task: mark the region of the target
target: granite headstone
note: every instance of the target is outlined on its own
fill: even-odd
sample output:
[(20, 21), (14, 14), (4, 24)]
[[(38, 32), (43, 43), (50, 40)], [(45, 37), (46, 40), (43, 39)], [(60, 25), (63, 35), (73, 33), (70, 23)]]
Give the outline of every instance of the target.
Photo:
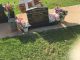
[(8, 22), (8, 18), (5, 13), (4, 10), (4, 6), (3, 8), (2, 4), (0, 4), (0, 23), (3, 23)]
[(27, 14), (29, 22), (33, 27), (39, 27), (45, 25), (49, 23), (48, 12), (48, 8), (46, 7), (42, 7), (38, 8), (34, 8), (27, 11)]

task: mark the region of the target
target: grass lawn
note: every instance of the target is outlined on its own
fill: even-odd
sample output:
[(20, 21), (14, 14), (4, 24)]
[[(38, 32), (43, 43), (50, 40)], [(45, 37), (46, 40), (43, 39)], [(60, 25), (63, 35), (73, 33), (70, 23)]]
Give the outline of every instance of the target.
[[(42, 0), (42, 2), (44, 6), (48, 6), (49, 8), (53, 8), (57, 5), (62, 6), (68, 6), (80, 4), (80, 0)], [(14, 9), (16, 14), (17, 14), (21, 11), (18, 10), (18, 0), (7, 0), (3, 1), (5, 0), (0, 0), (0, 3), (4, 3), (2, 4), (9, 2), (10, 2), (12, 5), (14, 1), (15, 2), (15, 6)]]
[(68, 55), (69, 57), (68, 52), (70, 48), (71, 48), (74, 41), (77, 41), (77, 38), (80, 38), (80, 26), (74, 26), (76, 27), (63, 28), (65, 29), (52, 30), (40, 32), (36, 32), (28, 34), (21, 36), (19, 36), (11, 38), (6, 38), (0, 39), (0, 60), (68, 60)]
[[(40, 32), (37, 32), (31, 33), (21, 36), (19, 36), (11, 38), (6, 38), (0, 39), (0, 60), (68, 60), (68, 55), (69, 57), (68, 52), (70, 48), (71, 48), (74, 41), (77, 41), (77, 38), (80, 38), (80, 26), (74, 26), (76, 27), (62, 28), (64, 29), (52, 30)], [(80, 0), (42, 0), (42, 1), (44, 5), (50, 7), (48, 8), (52, 8), (56, 6), (56, 4), (58, 4), (62, 6), (69, 6), (73, 5), (80, 4)], [(0, 0), (0, 3), (7, 3), (9, 1), (11, 3), (15, 2), (16, 4), (14, 8), (14, 9), (17, 15), (18, 12), (19, 14), (18, 7), (18, 0)]]
[(56, 6), (56, 5), (61, 6), (70, 6), (80, 4), (80, 0), (42, 0), (42, 1), (44, 5), (50, 7), (48, 8), (52, 8)]

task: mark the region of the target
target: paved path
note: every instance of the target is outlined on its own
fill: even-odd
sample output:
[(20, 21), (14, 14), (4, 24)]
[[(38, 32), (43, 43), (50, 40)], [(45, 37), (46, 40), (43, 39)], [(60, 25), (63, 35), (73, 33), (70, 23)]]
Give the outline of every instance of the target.
[(18, 32), (11, 32), (11, 29), (9, 24), (7, 23), (2, 23), (4, 24), (0, 24), (0, 38), (9, 37), (16, 36), (14, 35), (19, 35)]
[[(40, 28), (38, 28), (31, 30), (32, 32), (35, 31), (42, 31), (52, 29), (56, 29), (65, 27), (69, 26), (80, 25), (80, 5), (76, 5), (74, 6), (64, 7), (62, 8), (68, 11), (68, 14), (65, 19), (65, 22), (62, 23), (57, 25), (44, 27)], [(0, 24), (0, 38), (13, 36), (17, 34), (16, 32), (11, 32), (11, 31), (10, 27), (8, 23), (3, 23), (5, 24)], [(52, 10), (51, 8), (49, 11), (50, 14), (53, 14), (54, 12), (53, 8)]]
[(71, 51), (70, 49), (69, 57), (69, 60), (80, 60), (80, 39), (76, 39), (78, 40), (73, 44)]

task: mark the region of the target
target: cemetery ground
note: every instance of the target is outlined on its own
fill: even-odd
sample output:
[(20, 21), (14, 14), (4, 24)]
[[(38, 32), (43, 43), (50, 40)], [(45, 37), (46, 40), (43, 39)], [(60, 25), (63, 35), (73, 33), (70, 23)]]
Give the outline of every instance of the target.
[[(79, 41), (78, 40), (80, 37), (80, 26), (78, 25), (76, 26), (70, 27), (58, 29), (45, 31), (41, 32), (37, 32), (29, 33), (29, 34), (27, 33), (26, 35), (18, 36), (10, 38), (4, 38), (0, 39), (0, 60), (70, 60), (68, 59), (69, 55), (69, 50), (72, 48), (75, 41)], [(60, 1), (56, 0), (52, 1), (54, 0), (43, 0), (43, 4), (49, 7), (50, 8), (55, 7), (54, 3), (61, 2), (62, 5), (60, 6), (66, 6), (78, 4), (80, 3), (79, 0), (68, 0), (70, 1), (66, 0), (65, 1), (63, 0), (58, 0)], [(2, 0), (0, 0), (0, 4), (2, 2), (6, 2), (7, 0), (6, 1)], [(16, 9), (16, 14), (20, 12), (17, 11), (19, 9)], [(19, 1), (15, 0), (14, 1), (16, 1), (16, 6), (18, 2)], [(10, 1), (12, 2), (10, 3), (14, 2), (12, 1), (14, 0), (12, 0), (9, 0)]]
[(11, 38), (6, 38), (0, 39), (0, 59), (3, 60), (69, 60), (68, 58), (69, 54), (69, 50), (71, 49), (74, 42), (77, 41), (77, 38), (80, 38), (80, 26), (73, 26), (75, 27), (71, 27), (60, 29), (52, 30), (40, 32), (35, 32), (31, 33), (21, 36), (19, 36)]
[[(70, 1), (66, 0), (53, 0), (55, 1), (51, 0), (41, 0), (43, 5), (46, 6), (48, 6), (48, 8), (53, 8), (57, 6), (55, 5), (62, 6), (70, 6), (80, 4), (80, 0), (68, 0)], [(7, 0), (3, 1), (5, 0), (0, 0), (0, 3), (4, 4), (8, 2), (11, 2), (9, 3), (14, 4), (14, 9), (16, 14), (20, 13), (19, 9), (18, 8), (18, 4), (19, 4), (18, 0)], [(15, 3), (16, 4), (13, 3), (14, 1)]]

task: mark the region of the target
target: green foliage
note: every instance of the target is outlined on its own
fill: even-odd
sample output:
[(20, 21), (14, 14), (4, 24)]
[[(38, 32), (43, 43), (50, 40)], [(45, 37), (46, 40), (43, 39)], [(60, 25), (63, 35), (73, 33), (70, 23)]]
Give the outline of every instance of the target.
[[(53, 8), (57, 6), (69, 6), (73, 5), (80, 4), (80, 0), (42, 0), (42, 4), (45, 6), (50, 7), (48, 8)], [(12, 5), (15, 1), (15, 4), (14, 9), (16, 14), (20, 13), (19, 9), (18, 8), (19, 1), (18, 3), (19, 0), (0, 0), (0, 3), (4, 4), (10, 2)]]
[(68, 52), (72, 46), (73, 42), (78, 40), (76, 39), (79, 38), (80, 38), (80, 26), (74, 26), (76, 27), (62, 28), (64, 29), (52, 30), (40, 32), (35, 32), (24, 35), (11, 38), (6, 38), (0, 39), (0, 60), (68, 60)]
[[(20, 13), (19, 9), (18, 5), (19, 7), (18, 3), (19, 4), (18, 0), (0, 0), (1, 5), (2, 4), (5, 4), (9, 2), (10, 4), (14, 5), (14, 9), (14, 10), (16, 14)], [(14, 3), (15, 3), (16, 4), (14, 4)]]
[(42, 1), (44, 5), (50, 7), (48, 8), (52, 8), (56, 6), (69, 6), (73, 5), (80, 4), (80, 0), (42, 0)]
[[(8, 38), (0, 39), (0, 60), (69, 60), (67, 59), (68, 55), (68, 52), (71, 47), (73, 42), (77, 40), (77, 38), (80, 38), (80, 26), (74, 26), (76, 27), (63, 28), (65, 29), (52, 30), (41, 32), (36, 32), (21, 36), (14, 37), (12, 38)], [(63, 6), (69, 6), (73, 5), (80, 4), (80, 0), (42, 0), (44, 6), (49, 6), (47, 7), (52, 8), (56, 6), (56, 5)], [(0, 3), (4, 3), (4, 4), (8, 2), (9, 1), (12, 5), (13, 3), (14, 1), (15, 3), (14, 9), (17, 15), (18, 12), (19, 14), (18, 5), (18, 0), (0, 0)]]

